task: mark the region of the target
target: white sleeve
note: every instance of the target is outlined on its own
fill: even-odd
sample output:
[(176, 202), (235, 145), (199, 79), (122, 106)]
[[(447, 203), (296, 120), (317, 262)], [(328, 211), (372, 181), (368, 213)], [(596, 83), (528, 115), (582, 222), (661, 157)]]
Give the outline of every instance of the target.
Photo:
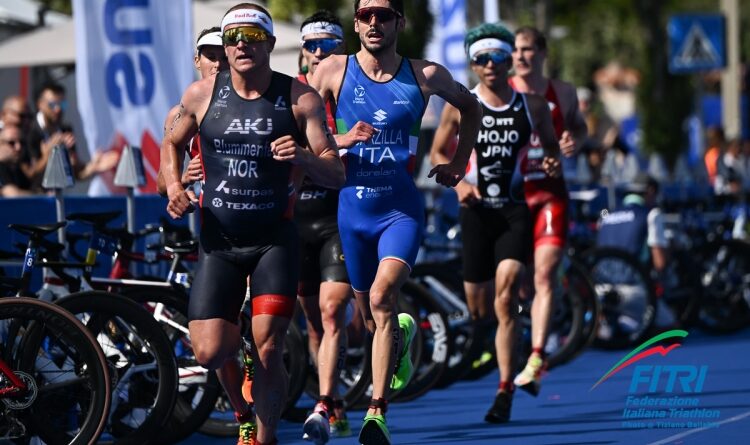
[(648, 224), (648, 228), (647, 245), (650, 247), (657, 247), (666, 248), (668, 247), (668, 243), (666, 239), (664, 225), (664, 216), (660, 209), (654, 208), (649, 213), (647, 218)]

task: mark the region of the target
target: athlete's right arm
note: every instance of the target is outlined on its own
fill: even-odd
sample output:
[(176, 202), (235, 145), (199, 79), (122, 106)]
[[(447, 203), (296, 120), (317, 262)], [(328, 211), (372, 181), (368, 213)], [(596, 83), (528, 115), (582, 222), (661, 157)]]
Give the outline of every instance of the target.
[[(168, 151), (166, 144), (169, 129), (179, 110), (179, 106), (175, 106), (170, 109), (164, 122), (164, 127), (163, 138), (160, 151), (160, 166), (157, 178), (157, 189), (159, 194), (164, 197), (167, 197), (167, 191), (166, 182), (164, 178), (164, 172)], [(183, 165), (183, 153), (179, 150), (175, 155), (178, 157), (177, 162), (178, 169)]]
[[(434, 136), (430, 154), (431, 163), (435, 166), (449, 163), (453, 157), (455, 151), (460, 121), (460, 115), (459, 110), (450, 104), (445, 104), (441, 116), (440, 122)], [(478, 201), (481, 197), (478, 188), (462, 179), (455, 187), (458, 199), (460, 204), (465, 206), (470, 205)]]
[(197, 110), (205, 110), (207, 102), (210, 101), (210, 96), (213, 83), (213, 79), (209, 78), (192, 83), (185, 92), (182, 98), (172, 122), (167, 123), (165, 137), (162, 144), (160, 170), (164, 180), (168, 200), (167, 211), (173, 219), (181, 218), (185, 213), (190, 212), (194, 209), (195, 196), (190, 196), (185, 190), (181, 181), (180, 168), (182, 164), (182, 149), (198, 131), (198, 121)]

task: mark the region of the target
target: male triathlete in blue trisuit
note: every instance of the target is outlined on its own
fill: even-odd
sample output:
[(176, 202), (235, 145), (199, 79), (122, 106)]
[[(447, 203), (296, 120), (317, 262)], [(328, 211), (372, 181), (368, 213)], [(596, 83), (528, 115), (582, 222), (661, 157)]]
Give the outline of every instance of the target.
[(374, 332), (372, 357), (373, 395), (359, 438), (362, 444), (391, 442), (384, 416), (387, 407), (386, 388), (400, 389), (406, 385), (413, 372), (408, 347), (415, 330), (414, 320), (406, 314), (396, 315), (396, 298), (415, 260), (422, 234), (424, 216), (422, 198), (413, 181), (411, 171), (416, 151), (420, 123), (427, 100), (433, 94), (438, 94), (461, 111), (460, 145), (451, 163), (436, 166), (430, 173), (441, 184), (452, 187), (463, 177), (479, 124), (480, 107), (466, 88), (454, 82), (449, 72), (442, 66), (425, 60), (410, 60), (396, 53), (397, 34), (405, 27), (402, 0), (356, 0), (354, 25), (361, 41), (361, 50), (353, 56), (332, 56), (321, 62), (311, 82), (326, 100), (333, 99), (336, 103), (336, 119), (339, 132), (345, 132), (360, 120), (370, 123), (378, 130), (370, 141), (358, 143), (341, 153), (347, 169), (347, 181), (339, 196), (339, 225), (349, 277), (369, 329)]
[(238, 315), (243, 302), (247, 275), (251, 276), (253, 355), (256, 371), (252, 390), (257, 414), (257, 436), (252, 431), (245, 442), (255, 444), (273, 444), (287, 387), (288, 378), (282, 361), (284, 338), (296, 301), (298, 253), (296, 228), (291, 220), (299, 169), (320, 185), (337, 188), (344, 182), (344, 171), (335, 151), (336, 145), (326, 124), (323, 102), (313, 89), (287, 76), (272, 71), (269, 58), (275, 42), (271, 17), (263, 7), (249, 3), (242, 3), (230, 9), (222, 20), (223, 41), (230, 67), (228, 71), (192, 84), (183, 95), (178, 113), (168, 131), (162, 153), (168, 158), (161, 163), (169, 200), (167, 210), (173, 218), (180, 218), (193, 205), (180, 180), (176, 154), (200, 131), (204, 179), (201, 209), (200, 257), (189, 306), (189, 327), (196, 359), (203, 366), (214, 369), (235, 355), (240, 345)]

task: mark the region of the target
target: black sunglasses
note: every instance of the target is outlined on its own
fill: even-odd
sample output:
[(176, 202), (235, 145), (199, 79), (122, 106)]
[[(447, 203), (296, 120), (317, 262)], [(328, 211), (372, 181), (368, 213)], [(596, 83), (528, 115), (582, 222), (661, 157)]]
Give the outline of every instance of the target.
[(356, 11), (355, 18), (359, 21), (369, 23), (374, 15), (379, 23), (386, 23), (398, 17), (402, 17), (400, 13), (390, 8), (374, 7), (365, 7)]

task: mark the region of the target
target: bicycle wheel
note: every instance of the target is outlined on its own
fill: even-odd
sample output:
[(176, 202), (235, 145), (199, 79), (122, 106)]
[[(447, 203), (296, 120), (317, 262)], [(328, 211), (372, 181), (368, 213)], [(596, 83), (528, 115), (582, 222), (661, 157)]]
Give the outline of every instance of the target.
[(703, 256), (701, 278), (703, 289), (697, 311), (697, 318), (700, 326), (712, 333), (731, 333), (750, 325), (750, 245), (744, 242), (731, 240), (718, 242), (707, 247)]
[(116, 379), (112, 407), (105, 432), (100, 439), (100, 443), (135, 444), (151, 443), (169, 419), (175, 402), (177, 386), (177, 367), (170, 341), (159, 325), (143, 307), (120, 295), (97, 291), (70, 294), (55, 303), (76, 315), (96, 337), (103, 349)]
[(214, 371), (209, 371), (198, 364), (193, 353), (189, 334), (187, 314), (187, 296), (173, 289), (133, 287), (122, 290), (122, 294), (145, 307), (160, 324), (170, 339), (177, 361), (179, 380), (177, 399), (170, 419), (161, 431), (157, 439), (158, 443), (173, 443), (182, 441), (198, 430), (210, 415), (219, 397), (223, 391)]
[(463, 378), (472, 368), (472, 363), (478, 356), (473, 350), (477, 344), (474, 340), (474, 334), (478, 325), (472, 321), (466, 302), (463, 282), (460, 272), (461, 265), (459, 260), (453, 260), (446, 263), (425, 263), (416, 265), (412, 272), (412, 277), (428, 290), (443, 306), (447, 307), (450, 345), (450, 353), (447, 365), (435, 387), (444, 388)]
[[(296, 324), (292, 322), (289, 326), (285, 337), (283, 358), (289, 377), (286, 403), (282, 410), (282, 415), (293, 408), (304, 390), (307, 377), (308, 362), (307, 353), (307, 343)], [(232, 437), (237, 436), (239, 425), (235, 418), (233, 408), (223, 390), (216, 403), (212, 412), (199, 429), (200, 433), (218, 437)], [(241, 352), (237, 358), (241, 361)]]
[(596, 299), (596, 293), (585, 269), (581, 264), (569, 257), (564, 257), (558, 269), (558, 288), (555, 292), (555, 305), (551, 320), (551, 326), (545, 348), (547, 360), (547, 365), (549, 369), (568, 362), (581, 352), (586, 345), (583, 338), (584, 334), (586, 307), (586, 299)]
[(647, 335), (654, 322), (656, 313), (656, 300), (655, 289), (648, 271), (628, 252), (613, 248), (595, 248), (582, 254), (582, 260), (589, 271), (601, 308), (601, 312), (595, 345), (605, 348), (627, 348), (641, 343)]
[(75, 317), (57, 306), (31, 298), (2, 298), (0, 302), (0, 358), (15, 371), (24, 372), (35, 389), (25, 400), (15, 399), (13, 404), (7, 397), (0, 397), (1, 405), (0, 427), (8, 439), (17, 439), (25, 443), (38, 439), (50, 445), (65, 444), (83, 445), (94, 443), (104, 429), (111, 401), (111, 382), (105, 356), (94, 338)]
[(412, 352), (412, 359), (415, 367), (414, 375), (408, 385), (393, 397), (393, 402), (400, 402), (413, 400), (423, 395), (437, 384), (448, 365), (452, 343), (448, 329), (448, 314), (428, 290), (415, 281), (409, 280), (403, 286), (401, 292), (401, 298), (406, 305), (407, 310), (414, 318), (417, 324), (417, 332), (413, 341)]

